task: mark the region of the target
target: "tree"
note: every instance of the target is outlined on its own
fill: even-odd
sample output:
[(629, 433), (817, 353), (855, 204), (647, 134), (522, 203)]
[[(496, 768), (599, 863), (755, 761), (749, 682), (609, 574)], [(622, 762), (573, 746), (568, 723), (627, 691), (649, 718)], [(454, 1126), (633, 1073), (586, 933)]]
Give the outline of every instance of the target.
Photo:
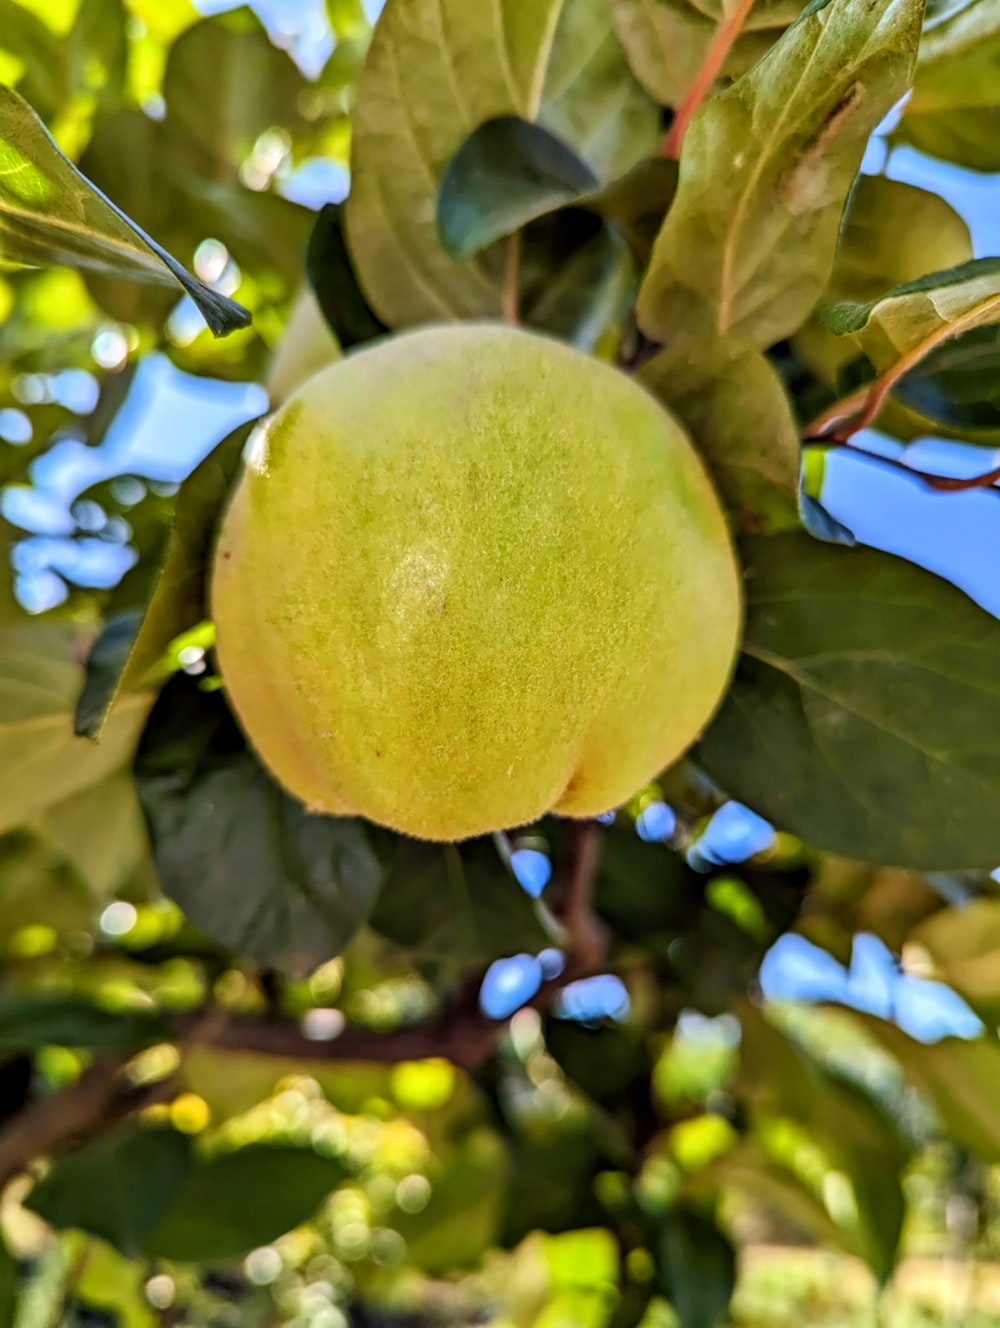
[[(249, 9), (201, 18), (187, 0), (0, 0), (0, 473), (5, 554), (0, 576), (0, 1224), (0, 1323), (38, 1323), (314, 1325), (467, 1322), (708, 1327), (729, 1322), (738, 1248), (765, 1228), (859, 1255), (883, 1288), (902, 1258), (907, 1175), (931, 1173), (985, 1223), (990, 1166), (1000, 1162), (998, 1091), (1000, 788), (1000, 626), (950, 580), (857, 541), (824, 503), (824, 471), (857, 456), (856, 484), (881, 467), (951, 503), (997, 493), (1000, 260), (974, 256), (966, 222), (936, 193), (859, 169), (869, 144), (909, 145), (971, 171), (1000, 171), (994, 132), (1000, 7), (994, 0), (747, 1), (732, 8), (683, 0), (389, 0), (373, 30), (358, 0), (329, 0), (267, 30)], [(749, 604), (741, 657), (724, 705), (691, 753), (600, 823), (556, 819), (460, 844), (418, 843), (357, 820), (312, 815), (272, 781), (235, 723), (215, 668), (204, 586), (215, 529), (261, 401), (244, 385), (267, 378), (274, 401), (319, 363), (416, 324), (500, 318), (562, 338), (635, 376), (683, 422), (711, 471), (736, 533)], [(906, 449), (931, 435), (941, 443), (934, 466), (919, 469)], [(827, 1005), (785, 1004), (813, 990)]]

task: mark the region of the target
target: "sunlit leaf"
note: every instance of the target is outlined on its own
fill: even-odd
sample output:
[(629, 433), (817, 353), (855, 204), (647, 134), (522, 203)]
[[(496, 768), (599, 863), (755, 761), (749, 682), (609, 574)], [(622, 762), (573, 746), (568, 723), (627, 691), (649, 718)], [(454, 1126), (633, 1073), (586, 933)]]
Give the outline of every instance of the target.
[(380, 18), (359, 87), (353, 128), (352, 189), (347, 205), (347, 237), (363, 286), (380, 318), (394, 327), (440, 318), (496, 316), (500, 313), (502, 272), (482, 261), (458, 262), (448, 256), (437, 234), (436, 199), (444, 169), (466, 138), (486, 120), (511, 114), (538, 123), (578, 151), (598, 179), (622, 174), (655, 149), (657, 109), (635, 82), (607, 22), (603, 0), (503, 0), (493, 9), (456, 0), (391, 0)]
[(708, 102), (692, 120), (683, 147), (679, 191), (658, 238), (638, 306), (640, 325), (652, 337), (668, 343), (677, 325), (693, 332), (734, 333), (764, 347), (795, 331), (822, 293), (833, 266), (841, 214), (871, 132), (910, 84), (919, 35), (924, 0), (834, 0), (820, 9), (812, 5), (755, 67), (734, 85)]
[(171, 531), (150, 599), (141, 615), (133, 613), (111, 621), (95, 646), (96, 658), (88, 661), (86, 685), (78, 703), (75, 720), (77, 733), (101, 740), (112, 712), (147, 689), (163, 682), (175, 665), (165, 658), (172, 642), (207, 618), (207, 581), (215, 526), (240, 464), (243, 448), (252, 427), (252, 422), (234, 430), (201, 462), (184, 483), (176, 501)]
[(1000, 751), (993, 742), (991, 715), (1000, 708), (1000, 624), (950, 584), (897, 558), (869, 550), (847, 550), (791, 534), (743, 543), (749, 611), (744, 651), (731, 692), (700, 746), (700, 760), (725, 789), (782, 828), (818, 847), (853, 858), (917, 868), (992, 867), (1000, 858), (1000, 827), (990, 812), (1000, 788)]
[(140, 694), (129, 697), (106, 730), (104, 742), (98, 747), (74, 736), (72, 715), (83, 680), (81, 635), (71, 628), (55, 622), (25, 621), (0, 627), (0, 762), (5, 774), (0, 790), (0, 832), (29, 822), (46, 810), (102, 782), (129, 761), (150, 703)]
[(512, 115), (489, 120), (472, 133), (448, 164), (438, 194), (438, 225), (442, 243), (452, 257), (464, 260), (543, 215), (579, 198), (598, 185), (594, 173), (569, 147), (545, 129)]
[(190, 295), (217, 336), (249, 323), (249, 316), (243, 308), (191, 275), (93, 186), (61, 152), (29, 105), (14, 90), (0, 86), (0, 258), (10, 263), (33, 266), (60, 263), (167, 285), (175, 282)]

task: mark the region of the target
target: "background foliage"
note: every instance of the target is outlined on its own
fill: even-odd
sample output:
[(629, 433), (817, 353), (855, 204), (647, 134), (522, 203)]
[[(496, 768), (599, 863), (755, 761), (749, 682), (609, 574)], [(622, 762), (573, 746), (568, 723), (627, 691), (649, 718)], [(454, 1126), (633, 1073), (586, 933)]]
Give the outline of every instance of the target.
[[(825, 501), (825, 477), (846, 455), (949, 502), (996, 499), (1000, 268), (944, 197), (880, 169), (916, 147), (947, 171), (999, 172), (1000, 2), (986, 0), (759, 0), (732, 8), (704, 0), (389, 0), (377, 24), (358, 0), (200, 12), (190, 0), (0, 0), (0, 1141), (0, 1323), (23, 1328), (277, 1328), (494, 1323), (510, 1328), (1000, 1322), (999, 1238), (1000, 794), (1000, 627), (957, 587), (966, 570), (908, 537), (917, 565), (857, 542)], [(312, 816), (275, 785), (244, 742), (214, 671), (203, 584), (216, 521), (254, 418), (316, 367), (384, 332), (439, 319), (507, 317), (560, 336), (634, 373), (683, 420), (714, 475), (739, 538), (750, 609), (731, 694), (694, 753), (601, 824), (543, 823), (457, 847), (408, 842), (357, 821)]]

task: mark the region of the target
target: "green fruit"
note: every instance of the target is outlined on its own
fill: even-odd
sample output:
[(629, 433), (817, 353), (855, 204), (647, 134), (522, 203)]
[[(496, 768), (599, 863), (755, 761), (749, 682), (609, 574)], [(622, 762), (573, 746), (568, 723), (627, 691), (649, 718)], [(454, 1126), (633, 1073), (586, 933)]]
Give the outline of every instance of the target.
[(315, 375), (255, 434), (216, 549), (212, 594), (220, 666), (232, 703), (259, 755), (288, 789), (316, 811), (359, 815), (420, 838), (454, 840), (533, 821), (547, 811), (583, 818), (619, 805), (688, 747), (707, 723), (728, 684), (741, 626), (741, 581), (722, 511), (703, 468), (679, 425), (633, 380), (558, 341), (496, 325), (450, 325), (405, 333), (354, 354)]

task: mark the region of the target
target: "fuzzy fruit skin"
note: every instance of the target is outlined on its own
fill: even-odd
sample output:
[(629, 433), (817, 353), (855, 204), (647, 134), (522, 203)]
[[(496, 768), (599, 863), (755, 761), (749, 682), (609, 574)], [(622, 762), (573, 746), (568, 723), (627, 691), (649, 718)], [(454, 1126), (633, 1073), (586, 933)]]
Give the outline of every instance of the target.
[(562, 343), (505, 326), (459, 324), (415, 330), (374, 344), (314, 375), (254, 436), (218, 541), (211, 586), (218, 655), (229, 698), (258, 753), (281, 783), (313, 809), (360, 816), (421, 839), (455, 840), (531, 822), (550, 810), (573, 817), (593, 816), (620, 804), (694, 742), (718, 705), (731, 675), (742, 624), (741, 580), (722, 510), (703, 467), (679, 425), (632, 379)]

